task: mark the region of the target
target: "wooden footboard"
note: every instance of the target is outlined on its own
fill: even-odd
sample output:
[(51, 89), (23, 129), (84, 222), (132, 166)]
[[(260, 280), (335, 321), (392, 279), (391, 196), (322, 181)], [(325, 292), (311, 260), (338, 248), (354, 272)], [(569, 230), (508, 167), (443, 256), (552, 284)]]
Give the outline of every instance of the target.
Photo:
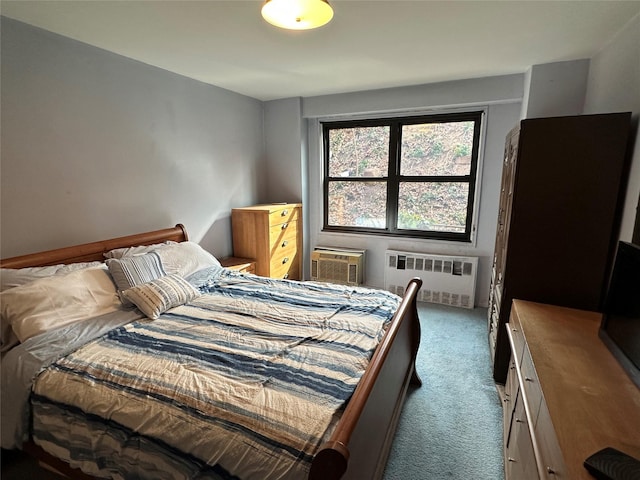
[(420, 327), (415, 298), (423, 282), (417, 277), (409, 282), (402, 302), (391, 323), (388, 330), (373, 356), (369, 366), (365, 372), (330, 440), (324, 444), (314, 458), (309, 476), (310, 480), (359, 479), (378, 479), (382, 477), (409, 383), (420, 386), (421, 382), (415, 370), (415, 362), (420, 340)]

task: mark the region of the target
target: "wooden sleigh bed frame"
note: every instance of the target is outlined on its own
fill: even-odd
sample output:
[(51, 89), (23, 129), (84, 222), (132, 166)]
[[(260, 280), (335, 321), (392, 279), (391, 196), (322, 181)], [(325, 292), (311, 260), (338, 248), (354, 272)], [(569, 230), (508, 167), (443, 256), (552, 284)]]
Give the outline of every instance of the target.
[[(421, 386), (421, 382), (415, 370), (415, 362), (420, 340), (420, 328), (416, 305), (416, 296), (423, 282), (418, 278), (414, 278), (408, 284), (402, 301), (385, 335), (375, 351), (330, 440), (323, 445), (313, 459), (309, 476), (310, 480), (365, 479), (380, 479), (383, 475), (393, 438), (409, 385)], [(19, 268), (104, 260), (103, 254), (113, 249), (141, 245), (147, 245), (169, 241), (181, 242), (189, 239), (184, 225), (179, 224), (174, 227), (0, 260), (0, 268)], [(23, 446), (23, 450), (36, 458), (46, 466), (67, 477), (84, 480), (93, 478), (47, 453), (29, 440)]]

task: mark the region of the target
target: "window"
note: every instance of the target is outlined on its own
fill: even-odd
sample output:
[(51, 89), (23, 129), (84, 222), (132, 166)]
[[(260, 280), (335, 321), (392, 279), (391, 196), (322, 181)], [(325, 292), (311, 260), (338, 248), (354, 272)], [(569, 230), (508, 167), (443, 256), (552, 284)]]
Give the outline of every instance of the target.
[(323, 122), (324, 162), (324, 230), (453, 240), (471, 242), (471, 236), (482, 111), (469, 113), (333, 122)]

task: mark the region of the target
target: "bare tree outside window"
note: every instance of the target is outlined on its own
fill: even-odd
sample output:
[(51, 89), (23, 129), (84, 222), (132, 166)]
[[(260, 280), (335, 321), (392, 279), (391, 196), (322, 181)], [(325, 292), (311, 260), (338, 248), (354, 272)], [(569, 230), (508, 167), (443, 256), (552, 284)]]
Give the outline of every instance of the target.
[(323, 123), (324, 156), (325, 161), (324, 195), (325, 215), (324, 229), (357, 232), (470, 241), (482, 112), (471, 113)]

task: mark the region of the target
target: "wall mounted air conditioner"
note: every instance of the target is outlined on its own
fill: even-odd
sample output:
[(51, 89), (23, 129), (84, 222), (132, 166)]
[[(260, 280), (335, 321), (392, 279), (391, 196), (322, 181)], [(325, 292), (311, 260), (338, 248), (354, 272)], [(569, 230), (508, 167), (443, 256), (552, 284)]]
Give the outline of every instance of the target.
[(335, 283), (347, 285), (362, 285), (364, 281), (365, 254), (366, 250), (337, 248), (331, 247), (319, 247), (315, 248), (311, 255), (311, 280)]
[(476, 275), (478, 263), (478, 257), (438, 255), (388, 250), (386, 254), (385, 279), (385, 289), (402, 296), (409, 279), (419, 277), (424, 281), (417, 298), (418, 301), (437, 303), (473, 309), (475, 300)]

